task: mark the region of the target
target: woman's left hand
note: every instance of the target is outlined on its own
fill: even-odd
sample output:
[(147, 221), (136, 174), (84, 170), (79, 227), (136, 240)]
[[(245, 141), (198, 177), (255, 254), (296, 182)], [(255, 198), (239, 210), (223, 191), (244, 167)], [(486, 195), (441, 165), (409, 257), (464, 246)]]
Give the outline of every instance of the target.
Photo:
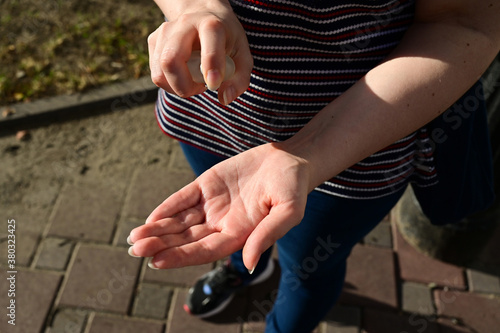
[(144, 257), (152, 257), (152, 265), (157, 268), (172, 268), (209, 263), (227, 256), (243, 247), (243, 261), (250, 272), (254, 269), (262, 253), (301, 221), (304, 213), (307, 195), (310, 190), (309, 168), (307, 162), (280, 149), (280, 144), (272, 143), (254, 148), (221, 162), (205, 172), (194, 181), (168, 198), (153, 211), (144, 225), (132, 230), (129, 240), (133, 243), (131, 254)]

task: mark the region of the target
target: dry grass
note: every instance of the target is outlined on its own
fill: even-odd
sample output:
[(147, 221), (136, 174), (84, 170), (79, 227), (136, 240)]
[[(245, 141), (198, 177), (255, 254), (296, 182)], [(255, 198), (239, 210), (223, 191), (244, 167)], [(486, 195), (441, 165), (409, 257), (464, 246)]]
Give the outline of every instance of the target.
[(4, 1), (0, 0), (0, 68), (0, 105), (4, 105), (48, 96), (78, 92), (112, 82), (140, 77), (149, 74), (146, 37), (162, 22), (162, 14), (152, 0), (113, 1), (109, 0), (48, 0), (44, 1), (30, 0), (17, 0)]

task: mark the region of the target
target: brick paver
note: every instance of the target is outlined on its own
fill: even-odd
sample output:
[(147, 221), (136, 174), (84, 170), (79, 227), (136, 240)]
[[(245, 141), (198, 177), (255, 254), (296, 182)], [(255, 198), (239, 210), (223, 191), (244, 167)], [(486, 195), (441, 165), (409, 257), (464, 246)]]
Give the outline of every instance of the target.
[(73, 309), (67, 308), (58, 310), (54, 315), (50, 328), (47, 333), (64, 333), (68, 332), (73, 333), (81, 333), (84, 331), (86, 323), (88, 316), (88, 311), (81, 309)]
[(141, 263), (141, 259), (130, 257), (124, 248), (117, 249), (109, 247), (99, 246), (82, 245), (77, 251), (73, 266), (70, 270), (60, 301), (60, 305), (98, 310), (104, 310), (126, 314), (130, 305)]
[[(3, 176), (13, 177), (11, 180), (13, 188), (2, 188), (3, 195), (8, 197), (8, 202), (3, 201), (0, 203), (2, 219), (15, 219), (16, 223), (16, 265), (26, 267), (31, 265), (38, 246), (41, 239), (47, 226), (52, 207), (59, 193), (60, 185), (55, 182), (48, 179), (34, 177), (35, 179), (30, 178), (29, 183), (17, 178), (26, 179), (22, 169), (17, 169), (13, 176), (7, 174), (6, 170), (2, 169)], [(7, 253), (7, 248), (6, 233), (7, 229), (2, 227), (0, 231), (0, 253)], [(51, 174), (51, 168), (46, 168), (49, 170), (39, 170), (38, 173), (47, 174)], [(7, 256), (0, 256), (0, 263), (6, 264)], [(2, 155), (2, 165), (8, 158)]]
[(324, 333), (358, 333), (361, 326), (361, 313), (360, 308), (355, 307), (339, 306), (335, 306), (327, 315), (324, 321)]
[(470, 290), (474, 292), (491, 293), (500, 294), (500, 277), (476, 270), (468, 269), (467, 272), (467, 277), (469, 281)]
[[(2, 221), (2, 230), (0, 232), (0, 253), (7, 253), (7, 219), (13, 219), (17, 222), (15, 223), (16, 249), (16, 265), (19, 266), (27, 267), (31, 264), (38, 245), (40, 241), (47, 223), (44, 217), (45, 215), (43, 211), (35, 210), (36, 211), (27, 210), (25, 206), (21, 206), (17, 213), (10, 213), (11, 207), (4, 208), (4, 203), (0, 203), (1, 211), (5, 220)], [(7, 264), (7, 256), (0, 256), (0, 264)]]
[(460, 318), (464, 324), (478, 332), (485, 333), (497, 333), (500, 326), (500, 298), (492, 296), (491, 297), (465, 292), (449, 290), (435, 290), (434, 295), (439, 315), (443, 315), (449, 317)]
[(421, 284), (410, 282), (405, 282), (402, 286), (402, 310), (413, 313), (417, 313), (425, 315), (433, 315), (435, 312), (431, 290), (428, 286)]
[(396, 280), (396, 274), (393, 251), (390, 249), (368, 246), (356, 245), (353, 250), (348, 260), (346, 280), (340, 302), (346, 304), (384, 308), (397, 308), (398, 304)]
[(364, 243), (368, 245), (379, 246), (387, 248), (392, 248), (392, 233), (390, 221), (386, 218), (373, 229), (368, 235), (364, 237)]
[(165, 319), (167, 315), (173, 293), (173, 289), (159, 285), (147, 284), (141, 284), (135, 298), (132, 314), (135, 316), (159, 319)]
[[(16, 265), (21, 266), (27, 267), (31, 264), (42, 234), (42, 231), (35, 230), (29, 230), (30, 226), (34, 223), (26, 223), (24, 219), (17, 219), (18, 223), (17, 224), (18, 227), (16, 231)], [(1, 253), (7, 253), (7, 242), (2, 242)], [(3, 256), (2, 263), (6, 263), (7, 256)], [(19, 227), (21, 223), (25, 225), (23, 227)]]
[(53, 217), (49, 233), (50, 236), (55, 236), (109, 243), (111, 242), (114, 229), (121, 209), (123, 194), (117, 189), (107, 185), (96, 183), (81, 183), (67, 186), (62, 192), (59, 204)]
[[(44, 326), (46, 317), (49, 313), (54, 298), (55, 298), (62, 276), (57, 273), (38, 271), (19, 270), (17, 274), (13, 274), (15, 279), (7, 280), (7, 278), (11, 278), (11, 274), (2, 275), (0, 282), (0, 300), (2, 312), (0, 318), (0, 332), (40, 332)], [(10, 306), (10, 300), (15, 300), (14, 318), (6, 315), (11, 314), (11, 310), (6, 308)], [(13, 290), (15, 294), (13, 297), (8, 297), (8, 290)], [(15, 319), (15, 326), (9, 325), (8, 320)], [(10, 281), (15, 281), (12, 289)]]
[(358, 327), (350, 326), (339, 326), (335, 323), (329, 322), (327, 322), (323, 324), (323, 331), (321, 332), (328, 333), (356, 333), (360, 332)]
[(65, 270), (71, 254), (72, 250), (74, 246), (74, 241), (69, 240), (65, 239), (55, 238), (47, 238), (42, 241), (41, 247), (41, 252), (36, 263), (37, 268), (57, 270)]
[(96, 315), (93, 319), (90, 325), (89, 333), (136, 333), (140, 332), (155, 333), (164, 333), (164, 327), (163, 323), (157, 322), (151, 322), (143, 320), (127, 318), (107, 316), (103, 315)]
[(185, 171), (181, 172), (165, 170), (165, 168), (150, 166), (151, 167), (138, 169), (134, 175), (125, 208), (125, 216), (130, 217), (147, 218), (154, 209), (169, 196), (190, 182), (194, 179), (194, 173)]
[(175, 302), (173, 306), (173, 313), (167, 333), (175, 333), (198, 332), (202, 331), (205, 333), (240, 333), (242, 323), (235, 322), (215, 323), (207, 321), (191, 316), (184, 311), (183, 308), (184, 301), (186, 297), (186, 290), (179, 290), (175, 298)]
[(434, 319), (425, 316), (417, 315), (395, 314), (397, 313), (385, 312), (374, 309), (365, 309), (363, 313), (363, 333), (404, 333), (402, 332), (411, 333), (440, 333), (439, 328)]
[(475, 333), (470, 328), (462, 326), (459, 322), (458, 324), (458, 320), (451, 320), (447, 318), (439, 318), (437, 321), (440, 328), (440, 333)]
[(397, 229), (396, 225), (393, 223), (393, 232), (400, 270), (401, 278), (405, 280), (423, 283), (434, 283), (441, 286), (447, 286), (460, 289), (466, 289), (466, 284), (464, 276), (465, 274), (462, 268), (431, 258), (419, 252), (409, 244), (406, 241)]
[(116, 245), (128, 247), (130, 246), (127, 242), (127, 238), (130, 234), (131, 230), (144, 224), (146, 220), (142, 219), (140, 219), (128, 218), (123, 221), (119, 223), (116, 238), (115, 236), (115, 241)]

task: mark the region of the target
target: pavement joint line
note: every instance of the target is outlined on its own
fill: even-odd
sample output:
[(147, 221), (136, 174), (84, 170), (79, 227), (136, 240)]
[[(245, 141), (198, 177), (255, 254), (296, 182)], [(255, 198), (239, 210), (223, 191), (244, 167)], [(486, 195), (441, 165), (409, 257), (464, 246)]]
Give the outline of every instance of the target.
[[(45, 227), (40, 236), (43, 240), (44, 239), (48, 238), (51, 226), (52, 226), (55, 215), (57, 211), (58, 210), (62, 200), (62, 195), (65, 191), (69, 185), (67, 181), (64, 181), (64, 182), (60, 187), (57, 193), (57, 195), (52, 205), (51, 210), (47, 218), (47, 223)], [(41, 247), (41, 244), (39, 244), (39, 247)]]
[[(135, 304), (137, 300), (138, 291), (142, 281), (141, 273), (143, 265), (146, 260), (143, 258), (141, 258), (142, 262), (140, 266), (139, 271), (135, 278), (133, 289), (133, 291), (131, 294), (130, 299), (129, 306), (126, 312), (127, 316), (133, 317), (133, 311)], [(135, 259), (133, 258), (128, 258), (131, 259)]]
[(131, 173), (130, 179), (127, 188), (126, 192), (124, 196), (124, 200), (122, 208), (121, 213), (122, 216), (126, 216), (128, 218), (140, 219), (140, 217), (131, 215), (130, 214), (126, 214), (126, 210), (125, 210), (129, 204), (130, 201), (132, 196), (131, 185), (135, 182), (139, 172), (140, 172), (140, 168), (136, 167)]
[(159, 319), (149, 318), (145, 317), (133, 316), (126, 314), (120, 314), (112, 312), (98, 311), (91, 311), (96, 315), (97, 315), (108, 318), (117, 319), (130, 319), (139, 321), (143, 322), (159, 324), (165, 324), (165, 320), (163, 319)]
[(42, 249), (42, 244), (45, 237), (39, 237), (34, 253), (30, 256), (28, 267), (31, 269), (36, 269), (36, 263), (39, 257), (40, 253)]
[(83, 333), (90, 333), (90, 329), (95, 316), (96, 311), (89, 311), (87, 318), (87, 319), (84, 326)]
[[(141, 268), (138, 275), (139, 275), (138, 278), (141, 285), (144, 283), (144, 279), (146, 272), (147, 269), (149, 269), (148, 263), (150, 259), (151, 258), (143, 258), (142, 261)], [(136, 290), (137, 292), (137, 287)]]
[[(71, 272), (74, 263), (76, 259), (77, 254), (81, 246), (80, 242), (76, 242), (73, 248), (72, 252), (68, 261), (66, 269), (62, 275), (62, 280), (59, 285), (59, 289), (58, 289), (53, 301), (48, 317), (50, 317), (50, 323), (52, 322), (56, 313), (60, 309), (59, 307), (61, 298), (68, 281), (70, 272)], [(71, 307), (79, 311), (87, 311), (88, 313), (92, 310), (86, 309), (83, 305), (78, 307)], [(86, 322), (89, 320), (90, 314), (88, 314)], [(66, 309), (66, 306), (61, 307)]]
[(57, 293), (53, 296), (49, 307), (48, 312), (44, 319), (44, 321), (42, 325), (42, 329), (48, 327), (53, 321), (56, 307), (55, 304), (57, 296), (63, 282), (64, 276), (64, 275), (60, 273), (59, 275), (61, 276), (60, 280), (58, 284)]
[(171, 333), (170, 331), (175, 308), (175, 305), (179, 296), (179, 288), (174, 288), (172, 294), (172, 296), (170, 300), (169, 308), (166, 319), (165, 333)]
[(110, 112), (127, 108), (134, 108), (144, 104), (152, 102), (156, 100), (158, 87), (154, 85), (149, 76), (131, 80), (106, 85), (84, 92), (67, 95), (61, 95), (39, 99), (32, 102), (18, 103), (0, 107), (2, 109), (7, 108), (15, 110), (15, 113), (6, 117), (0, 117), (0, 131), (12, 129), (14, 127), (21, 127), (27, 125), (32, 125), (41, 121), (50, 121), (59, 120), (64, 117), (90, 115), (97, 113)]
[[(65, 181), (60, 187), (54, 200), (51, 206), (51, 210), (48, 215), (46, 224), (40, 236), (40, 238), (33, 254), (31, 258), (30, 267), (34, 269), (36, 268), (36, 264), (38, 260), (42, 250), (42, 246), (43, 240), (45, 240), (48, 236), (51, 224), (52, 224), (53, 216), (55, 213), (57, 207), (60, 200), (62, 191), (66, 184)], [(69, 262), (66, 264), (69, 265)], [(0, 129), (1, 131), (1, 124)]]
[(122, 198), (122, 202), (121, 207), (119, 211), (119, 217), (115, 225), (114, 236), (113, 234), (112, 244), (117, 247), (118, 243), (118, 239), (120, 232), (120, 227), (123, 227), (123, 223), (127, 217), (128, 218), (130, 217), (126, 215), (126, 209), (129, 203), (131, 194), (131, 188), (134, 180), (138, 171), (139, 167), (136, 167), (131, 173), (130, 180), (127, 185)]
[[(120, 230), (120, 223), (122, 219), (124, 206), (125, 206), (125, 200), (126, 194), (121, 196), (123, 197), (122, 198), (121, 207), (115, 218), (111, 239), (111, 240), (106, 243), (107, 244), (113, 247), (115, 247), (120, 248), (117, 243), (118, 243), (118, 239)], [(128, 188), (131, 184), (127, 184), (127, 190), (124, 192), (126, 193), (128, 192)]]
[[(37, 270), (41, 270), (41, 268), (37, 267), (38, 261), (40, 257), (43, 250), (43, 244), (45, 240), (50, 238), (65, 239), (64, 237), (53, 237), (41, 236), (38, 242), (38, 244), (32, 256), (32, 261), (30, 265), (29, 265), (31, 269)], [(51, 270), (49, 271), (59, 272), (63, 272), (66, 270)]]

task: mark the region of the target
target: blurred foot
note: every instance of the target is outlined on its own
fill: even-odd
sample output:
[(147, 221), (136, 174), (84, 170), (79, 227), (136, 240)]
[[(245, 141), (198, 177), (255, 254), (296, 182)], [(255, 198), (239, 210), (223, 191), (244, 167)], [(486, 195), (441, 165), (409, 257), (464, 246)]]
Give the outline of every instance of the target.
[(245, 283), (236, 270), (234, 269), (229, 260), (223, 265), (209, 272), (201, 277), (189, 291), (186, 302), (184, 306), (185, 311), (197, 317), (204, 318), (212, 316), (223, 311), (233, 298), (236, 292), (250, 285), (254, 285), (264, 281), (270, 277), (274, 270), (274, 260), (270, 259), (266, 268), (262, 273), (255, 277), (249, 282)]

